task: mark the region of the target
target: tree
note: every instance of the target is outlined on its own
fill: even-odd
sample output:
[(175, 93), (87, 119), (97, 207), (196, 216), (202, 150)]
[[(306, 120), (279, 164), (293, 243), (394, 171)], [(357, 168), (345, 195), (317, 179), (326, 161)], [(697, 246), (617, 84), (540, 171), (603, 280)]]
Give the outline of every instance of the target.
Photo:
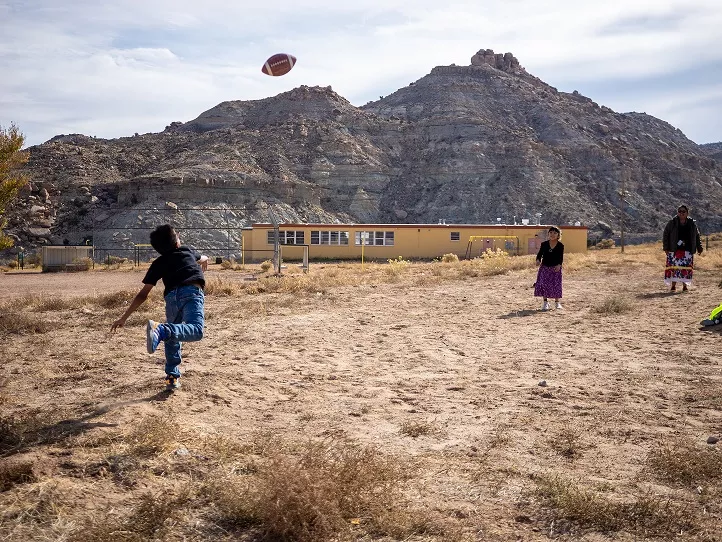
[(6, 212), (9, 205), (16, 197), (19, 191), (28, 181), (27, 177), (18, 170), (29, 160), (29, 152), (22, 150), (25, 139), (23, 135), (15, 125), (11, 124), (9, 128), (4, 129), (0, 125), (0, 249), (10, 248), (14, 242), (3, 231), (7, 223)]

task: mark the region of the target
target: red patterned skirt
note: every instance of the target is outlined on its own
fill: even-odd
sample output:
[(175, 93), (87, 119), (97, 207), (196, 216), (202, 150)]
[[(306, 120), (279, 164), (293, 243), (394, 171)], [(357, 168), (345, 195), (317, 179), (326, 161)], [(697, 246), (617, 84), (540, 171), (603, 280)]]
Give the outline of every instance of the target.
[(673, 282), (680, 282), (691, 285), (693, 276), (693, 254), (688, 251), (682, 250), (672, 251), (667, 253), (667, 257), (664, 276), (665, 283), (668, 287)]

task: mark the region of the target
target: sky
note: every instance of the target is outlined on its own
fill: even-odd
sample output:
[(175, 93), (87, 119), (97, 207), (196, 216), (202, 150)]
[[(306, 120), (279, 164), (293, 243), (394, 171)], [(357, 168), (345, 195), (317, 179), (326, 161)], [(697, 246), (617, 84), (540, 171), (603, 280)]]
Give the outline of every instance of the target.
[[(468, 65), (473, 54), (482, 49), (513, 53), (527, 71), (563, 92), (577, 91), (618, 112), (642, 111), (671, 123), (697, 144), (722, 141), (722, 0), (451, 0), (354, 0), (276, 0), (272, 2), (241, 0), (0, 0), (0, 127), (15, 123), (26, 136), (26, 146), (38, 144), (60, 134), (80, 133), (107, 139), (161, 131), (173, 121), (187, 122), (223, 101), (264, 99), (303, 85), (329, 86), (357, 107), (389, 94), (428, 74), (436, 65)], [(289, 74), (274, 78), (259, 71), (265, 60), (274, 53), (289, 53), (297, 57), (297, 64)]]

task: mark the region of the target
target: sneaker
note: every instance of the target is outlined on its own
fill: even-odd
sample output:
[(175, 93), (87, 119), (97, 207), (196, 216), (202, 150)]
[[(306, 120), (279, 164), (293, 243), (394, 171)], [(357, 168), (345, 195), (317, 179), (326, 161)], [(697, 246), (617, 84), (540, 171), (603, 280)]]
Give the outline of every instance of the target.
[(165, 328), (159, 323), (149, 319), (146, 330), (147, 342), (147, 352), (150, 354), (154, 353), (158, 347), (161, 341), (167, 339)]
[(720, 324), (722, 321), (718, 318), (713, 319), (706, 319), (700, 322), (700, 325), (705, 326), (711, 326)]
[(165, 391), (171, 392), (180, 388), (181, 387), (180, 378), (175, 376), (167, 375), (165, 381), (166, 384)]
[(683, 284), (683, 288), (682, 291), (688, 291), (688, 288), (686, 284)]
[(542, 307), (541, 311), (546, 311), (550, 310), (550, 305), (548, 301), (544, 301)]
[(556, 302), (555, 308), (558, 310), (563, 308), (561, 303), (560, 302)]

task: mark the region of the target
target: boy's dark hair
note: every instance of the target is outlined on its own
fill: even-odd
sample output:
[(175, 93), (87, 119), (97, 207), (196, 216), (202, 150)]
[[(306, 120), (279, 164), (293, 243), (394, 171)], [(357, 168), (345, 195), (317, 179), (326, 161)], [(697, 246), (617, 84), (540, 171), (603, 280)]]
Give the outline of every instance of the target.
[(552, 232), (553, 231), (560, 235), (561, 233), (559, 228), (555, 226), (551, 226), (548, 228), (548, 232)]
[(162, 255), (169, 253), (176, 249), (179, 239), (177, 234), (173, 227), (168, 224), (164, 224), (155, 228), (150, 235), (150, 242), (153, 248)]

